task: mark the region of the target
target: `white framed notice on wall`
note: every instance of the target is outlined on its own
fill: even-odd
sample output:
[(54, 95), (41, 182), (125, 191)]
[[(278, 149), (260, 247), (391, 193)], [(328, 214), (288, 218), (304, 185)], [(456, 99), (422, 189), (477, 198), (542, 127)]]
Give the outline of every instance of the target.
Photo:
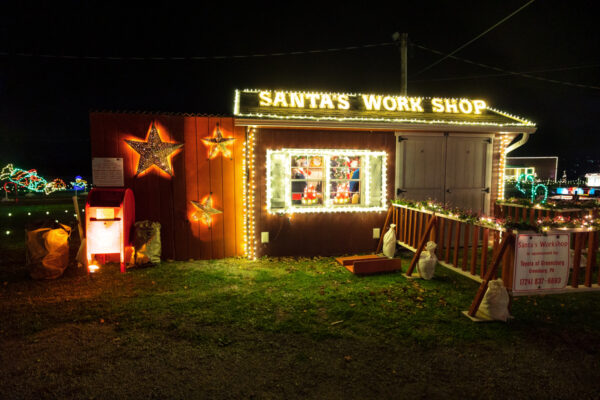
[(94, 157), (92, 160), (92, 169), (93, 185), (97, 187), (124, 187), (124, 179), (123, 158), (106, 158)]

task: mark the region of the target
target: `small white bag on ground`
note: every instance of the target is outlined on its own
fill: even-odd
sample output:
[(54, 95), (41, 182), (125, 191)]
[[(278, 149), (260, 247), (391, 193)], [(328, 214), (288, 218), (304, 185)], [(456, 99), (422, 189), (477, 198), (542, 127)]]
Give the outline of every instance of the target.
[(389, 230), (385, 234), (383, 240), (383, 254), (389, 258), (393, 258), (395, 254), (396, 248), (395, 224), (391, 224)]
[(438, 260), (435, 251), (437, 247), (436, 243), (432, 241), (428, 241), (426, 245), (425, 250), (421, 254), (417, 266), (417, 270), (421, 278), (428, 280), (432, 279), (434, 275), (436, 265)]
[(509, 295), (505, 287), (501, 278), (489, 281), (488, 286), (481, 304), (477, 312), (476, 316), (480, 318), (498, 320), (506, 322), (510, 316), (508, 308), (510, 299), (509, 300)]

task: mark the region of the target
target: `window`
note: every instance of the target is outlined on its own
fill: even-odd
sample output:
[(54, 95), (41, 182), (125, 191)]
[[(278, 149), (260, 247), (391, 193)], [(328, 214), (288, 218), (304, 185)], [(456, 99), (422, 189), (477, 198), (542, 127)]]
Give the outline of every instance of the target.
[(267, 209), (271, 212), (281, 213), (292, 212), (380, 211), (385, 209), (387, 200), (385, 187), (386, 153), (379, 151), (351, 150), (291, 149), (267, 150)]

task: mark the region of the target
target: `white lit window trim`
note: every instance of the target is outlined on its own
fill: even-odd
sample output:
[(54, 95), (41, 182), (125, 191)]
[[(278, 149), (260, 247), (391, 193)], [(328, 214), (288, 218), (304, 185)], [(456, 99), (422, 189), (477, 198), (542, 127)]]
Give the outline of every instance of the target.
[[(383, 151), (355, 150), (341, 149), (290, 149), (285, 148), (276, 150), (267, 149), (266, 154), (266, 208), (269, 214), (319, 213), (350, 212), (379, 212), (387, 210), (387, 153)], [(340, 155), (349, 156), (382, 156), (381, 177), (381, 197), (379, 206), (360, 206), (354, 205), (350, 206), (334, 205), (330, 200), (330, 180), (329, 176), (330, 162), (330, 156)], [(291, 203), (291, 157), (295, 155), (318, 155), (324, 157), (326, 170), (324, 194), (327, 201), (323, 204), (312, 206), (296, 206)], [(285, 183), (285, 208), (271, 208), (271, 202), (272, 198), (271, 175), (272, 170), (271, 159), (272, 153), (285, 153), (287, 157), (285, 165), (286, 172)], [(366, 183), (365, 192), (365, 198), (369, 199), (371, 187), (373, 183), (373, 178), (370, 173), (369, 164), (369, 157), (365, 157), (366, 162), (364, 167), (362, 167), (365, 172), (364, 182)]]

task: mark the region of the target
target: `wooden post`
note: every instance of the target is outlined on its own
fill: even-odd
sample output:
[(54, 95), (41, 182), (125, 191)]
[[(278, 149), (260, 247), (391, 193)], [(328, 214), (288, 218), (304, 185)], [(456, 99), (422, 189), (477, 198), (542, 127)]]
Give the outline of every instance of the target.
[(468, 251), (470, 235), (470, 225), (467, 223), (465, 223), (465, 229), (463, 237), (463, 249), (462, 270), (466, 272), (467, 266), (468, 258)]
[(596, 232), (588, 232), (588, 243), (586, 271), (585, 284), (586, 287), (591, 287), (592, 274), (593, 266), (593, 261), (596, 256), (596, 249), (594, 248)]
[(380, 237), (378, 245), (375, 254), (379, 253), (381, 251), (383, 244), (383, 238), (385, 234), (385, 229), (386, 229), (390, 219), (394, 206), (390, 205), (383, 228), (382, 232), (380, 232)]
[(455, 234), (454, 252), (453, 257), (453, 263), (454, 267), (458, 268), (458, 258), (460, 246), (460, 239), (461, 223), (457, 221), (456, 224), (457, 228)]
[(447, 264), (448, 263), (450, 259), (450, 255), (451, 243), (453, 226), (455, 225), (455, 221), (449, 219), (448, 222), (448, 233), (446, 237), (445, 252), (445, 256), (444, 260)]
[(479, 239), (479, 235), (480, 227), (476, 225), (474, 227), (472, 242), (471, 257), (470, 268), (470, 272), (472, 275), (476, 275), (476, 262), (477, 254)]
[(574, 289), (578, 287), (578, 282), (580, 267), (581, 257), (582, 243), (583, 241), (580, 233), (574, 233), (575, 241), (574, 251), (573, 266), (571, 280), (571, 285)]
[(443, 245), (445, 230), (445, 223), (446, 219), (442, 217), (439, 217), (437, 233), (437, 238), (436, 242), (438, 245), (436, 251), (436, 255), (440, 258), (442, 257), (443, 251)]
[(437, 221), (437, 215), (433, 214), (426, 228), (424, 233), (421, 238), (416, 251), (409, 267), (406, 273), (407, 276), (411, 276), (415, 268), (422, 251), (426, 243), (430, 233)]
[(468, 314), (469, 316), (474, 317), (482, 301), (489, 282), (496, 271), (502, 258), (503, 258), (505, 252), (509, 245), (510, 244), (514, 245), (515, 238), (512, 233), (507, 233), (507, 234), (498, 253), (495, 257), (491, 267), (487, 272), (482, 283), (481, 284), (471, 305)]
[(481, 262), (480, 271), (480, 275), (483, 279), (487, 270), (488, 244), (489, 246), (489, 228), (484, 228), (483, 234), (482, 247)]

